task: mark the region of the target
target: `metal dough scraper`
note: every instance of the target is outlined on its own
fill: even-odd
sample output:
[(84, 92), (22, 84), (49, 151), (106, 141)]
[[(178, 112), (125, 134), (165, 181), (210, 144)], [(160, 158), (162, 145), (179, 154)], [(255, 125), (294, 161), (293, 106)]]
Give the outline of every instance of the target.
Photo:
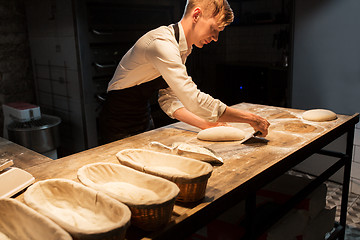
[(244, 143), (250, 140), (250, 139), (254, 139), (258, 141), (264, 142), (268, 142), (270, 140), (268, 140), (263, 137), (259, 137), (260, 134), (261, 136), (261, 132), (259, 131), (255, 131), (257, 132), (251, 132), (246, 134), (244, 139), (240, 141), (240, 144)]

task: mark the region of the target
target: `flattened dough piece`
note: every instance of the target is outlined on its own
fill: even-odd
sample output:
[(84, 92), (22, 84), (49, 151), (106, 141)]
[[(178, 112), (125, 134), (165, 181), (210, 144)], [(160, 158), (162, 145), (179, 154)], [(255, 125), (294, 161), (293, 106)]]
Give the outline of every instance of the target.
[(234, 127), (220, 126), (216, 127), (205, 129), (201, 131), (197, 134), (197, 138), (201, 140), (210, 141), (234, 141), (243, 140), (245, 137), (245, 132), (240, 129)]
[(329, 110), (323, 109), (313, 109), (311, 110), (305, 111), (302, 116), (305, 120), (321, 122), (325, 121), (329, 121), (337, 119), (337, 114)]

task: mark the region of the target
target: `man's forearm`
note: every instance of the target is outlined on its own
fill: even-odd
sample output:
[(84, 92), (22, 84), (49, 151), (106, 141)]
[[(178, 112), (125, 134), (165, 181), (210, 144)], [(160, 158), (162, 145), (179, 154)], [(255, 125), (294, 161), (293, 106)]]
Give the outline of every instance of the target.
[(227, 125), (225, 123), (213, 122), (209, 122), (203, 119), (192, 113), (185, 108), (179, 108), (173, 113), (173, 117), (174, 117), (178, 120), (186, 123), (193, 126), (197, 127), (201, 129), (204, 129), (212, 127)]
[(222, 122), (235, 122), (250, 123), (256, 120), (257, 115), (253, 114), (249, 112), (237, 109), (231, 107), (227, 107), (223, 114), (220, 116), (219, 121)]

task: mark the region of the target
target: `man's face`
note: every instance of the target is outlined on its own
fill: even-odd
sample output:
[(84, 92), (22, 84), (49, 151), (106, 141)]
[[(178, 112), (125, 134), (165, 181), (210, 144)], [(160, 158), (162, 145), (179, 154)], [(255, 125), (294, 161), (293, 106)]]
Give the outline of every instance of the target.
[(219, 34), (225, 28), (219, 28), (217, 23), (216, 18), (212, 17), (208, 18), (204, 17), (199, 17), (194, 29), (194, 45), (200, 48), (201, 48), (206, 44), (211, 43), (209, 42), (213, 41), (217, 42)]

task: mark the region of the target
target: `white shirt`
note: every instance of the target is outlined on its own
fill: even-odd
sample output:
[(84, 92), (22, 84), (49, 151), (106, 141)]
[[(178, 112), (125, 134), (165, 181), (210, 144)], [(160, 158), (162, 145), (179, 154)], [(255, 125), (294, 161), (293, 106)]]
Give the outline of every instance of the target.
[(204, 119), (213, 122), (217, 121), (226, 109), (226, 105), (219, 100), (212, 97), (200, 91), (187, 73), (185, 62), (187, 57), (192, 51), (188, 48), (183, 28), (179, 22), (179, 43), (177, 43), (172, 25), (168, 26), (163, 26), (148, 32), (139, 39), (135, 44), (124, 56), (117, 67), (113, 77), (108, 86), (108, 91), (122, 89), (134, 86), (150, 81), (160, 76), (162, 76), (169, 86), (169, 88), (160, 90), (158, 102), (163, 111), (168, 115), (173, 118), (173, 113), (178, 109), (184, 107), (191, 112)]

